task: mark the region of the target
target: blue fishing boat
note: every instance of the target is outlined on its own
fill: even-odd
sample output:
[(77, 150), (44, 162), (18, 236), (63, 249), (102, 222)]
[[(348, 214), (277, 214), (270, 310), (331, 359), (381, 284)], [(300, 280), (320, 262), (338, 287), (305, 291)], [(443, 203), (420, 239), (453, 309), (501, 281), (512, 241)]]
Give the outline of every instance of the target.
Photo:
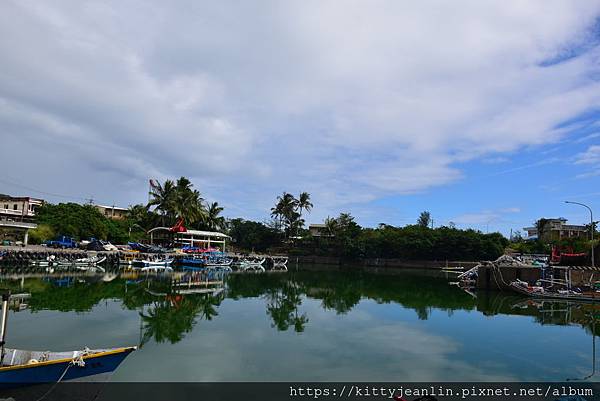
[(137, 347), (125, 347), (121, 348), (103, 349), (94, 350), (86, 349), (78, 351), (62, 352), (52, 352), (30, 351), (11, 349), (5, 349), (3, 363), (0, 369), (0, 387), (38, 383), (51, 383), (81, 379), (88, 381), (97, 381), (107, 379), (110, 375), (119, 365)]
[(5, 348), (6, 327), (8, 315), (8, 303), (10, 296), (10, 292), (5, 290), (2, 293), (2, 320), (0, 328), (0, 388), (2, 388), (41, 383), (54, 383), (72, 380), (99, 381), (107, 379), (110, 375), (131, 352), (136, 350), (136, 346), (104, 349), (86, 349), (65, 352), (33, 351)]

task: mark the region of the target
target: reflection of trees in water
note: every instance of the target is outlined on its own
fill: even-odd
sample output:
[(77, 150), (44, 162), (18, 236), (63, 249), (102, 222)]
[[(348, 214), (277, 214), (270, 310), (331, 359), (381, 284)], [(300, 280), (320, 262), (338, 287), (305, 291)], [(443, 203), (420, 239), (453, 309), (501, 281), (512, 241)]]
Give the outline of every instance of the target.
[(285, 281), (280, 288), (275, 288), (268, 291), (266, 295), (267, 303), (267, 313), (271, 318), (273, 322), (271, 327), (275, 327), (280, 331), (284, 331), (288, 330), (290, 326), (294, 326), (294, 331), (299, 333), (304, 331), (308, 319), (305, 313), (300, 314), (298, 309), (302, 302), (302, 297), (303, 291), (296, 283), (289, 281)]
[(217, 308), (220, 304), (220, 299), (209, 294), (185, 295), (171, 294), (162, 299), (156, 300), (144, 311), (140, 312), (140, 316), (142, 320), (142, 335), (141, 346), (152, 339), (158, 343), (169, 342), (173, 344), (179, 342), (184, 338), (185, 334), (191, 332), (198, 319), (203, 320), (211, 320), (218, 315)]
[[(573, 324), (581, 326), (590, 334), (598, 334), (599, 325), (593, 330), (591, 316), (600, 321), (600, 305), (570, 303), (567, 308), (564, 302), (540, 302), (510, 293), (480, 291), (475, 299), (442, 279), (417, 274), (381, 275), (353, 271), (335, 272), (329, 271), (307, 272), (300, 271), (278, 274), (248, 275), (232, 275), (227, 278), (227, 297), (234, 299), (254, 298), (263, 297), (266, 301), (266, 311), (275, 329), (283, 331), (292, 329), (298, 332), (304, 331), (309, 321), (308, 315), (302, 311), (302, 303), (309, 299), (320, 301), (321, 308), (341, 314), (348, 314), (363, 300), (369, 300), (379, 303), (393, 303), (414, 311), (420, 320), (428, 319), (432, 310), (441, 310), (451, 314), (455, 311), (466, 310), (476, 310), (489, 317), (497, 314), (531, 316), (540, 324), (560, 325)], [(209, 295), (187, 295), (179, 306), (170, 299), (157, 297), (151, 293), (171, 294), (171, 280), (143, 277), (139, 280), (115, 279), (109, 282), (102, 282), (100, 278), (70, 278), (67, 285), (63, 285), (66, 278), (57, 279), (26, 278), (15, 280), (4, 280), (3, 285), (15, 292), (29, 292), (33, 295), (28, 301), (31, 310), (88, 311), (104, 299), (121, 299), (123, 306), (130, 310), (138, 310), (149, 304), (142, 323), (147, 330), (147, 341), (152, 338), (159, 342), (175, 342), (180, 340), (191, 330), (198, 319), (210, 320), (215, 316), (218, 300), (204, 301)]]

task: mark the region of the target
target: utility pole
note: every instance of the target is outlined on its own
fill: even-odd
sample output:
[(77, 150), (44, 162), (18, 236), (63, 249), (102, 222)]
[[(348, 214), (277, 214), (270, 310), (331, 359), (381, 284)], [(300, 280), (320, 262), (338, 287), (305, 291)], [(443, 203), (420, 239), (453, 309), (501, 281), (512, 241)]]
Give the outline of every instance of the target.
[(589, 206), (582, 203), (575, 202), (569, 201), (565, 201), (565, 203), (579, 205), (588, 209), (590, 213), (590, 220), (591, 242), (591, 261), (592, 267), (595, 267), (594, 254), (594, 231), (595, 231), (594, 227), (593, 214), (592, 210)]

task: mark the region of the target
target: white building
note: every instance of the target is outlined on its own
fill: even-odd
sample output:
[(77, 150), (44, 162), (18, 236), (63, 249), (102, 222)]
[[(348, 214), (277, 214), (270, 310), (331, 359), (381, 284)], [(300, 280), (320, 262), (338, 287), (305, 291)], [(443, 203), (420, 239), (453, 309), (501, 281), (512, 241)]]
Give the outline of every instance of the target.
[(4, 220), (13, 220), (17, 221), (28, 220), (32, 220), (35, 216), (37, 209), (44, 204), (45, 200), (29, 197), (14, 197), (6, 195), (0, 195), (0, 218)]

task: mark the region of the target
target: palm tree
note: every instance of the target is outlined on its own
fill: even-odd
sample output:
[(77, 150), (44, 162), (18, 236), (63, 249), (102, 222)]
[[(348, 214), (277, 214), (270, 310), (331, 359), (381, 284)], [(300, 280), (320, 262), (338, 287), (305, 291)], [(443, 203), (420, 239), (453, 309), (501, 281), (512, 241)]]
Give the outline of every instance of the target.
[(329, 217), (327, 217), (324, 222), (326, 228), (328, 232), (331, 236), (334, 236), (338, 228), (338, 223), (337, 219)]
[(210, 230), (215, 230), (223, 228), (225, 220), (224, 217), (218, 215), (224, 210), (222, 206), (219, 206), (218, 202), (214, 202), (209, 205), (207, 210), (207, 214), (206, 223)]
[(298, 200), (297, 204), (300, 214), (302, 214), (303, 210), (309, 212), (313, 207), (313, 205), (310, 200), (310, 194), (306, 192), (302, 192), (299, 197)]
[(280, 227), (284, 225), (283, 223), (286, 222), (286, 227), (290, 227), (288, 223), (293, 219), (293, 212), (295, 212), (297, 201), (292, 194), (284, 192), (282, 196), (278, 196), (276, 205), (271, 210), (271, 216), (278, 219)]
[(169, 224), (173, 224), (176, 219), (183, 219), (186, 224), (193, 224), (196, 222), (205, 220), (207, 215), (203, 203), (203, 199), (199, 191), (193, 189), (192, 183), (185, 177), (180, 177), (176, 183), (171, 180), (166, 180), (162, 185), (158, 183), (152, 187), (150, 194), (152, 198), (148, 204), (148, 208), (155, 206), (155, 211), (159, 211), (162, 217), (162, 224), (165, 225), (165, 217)]
[(313, 205), (310, 200), (310, 194), (306, 192), (301, 192), (297, 201), (297, 207), (299, 211), (299, 220), (303, 223), (298, 226), (298, 230), (303, 226), (304, 222), (304, 220), (302, 220), (302, 212), (305, 211), (310, 212), (310, 211), (313, 207)]
[(148, 203), (147, 208), (155, 206), (154, 210), (160, 212), (162, 224), (165, 225), (165, 218), (172, 220), (175, 217), (173, 212), (177, 190), (175, 184), (172, 180), (166, 180), (163, 184), (157, 183), (153, 185), (149, 193), (152, 199)]

